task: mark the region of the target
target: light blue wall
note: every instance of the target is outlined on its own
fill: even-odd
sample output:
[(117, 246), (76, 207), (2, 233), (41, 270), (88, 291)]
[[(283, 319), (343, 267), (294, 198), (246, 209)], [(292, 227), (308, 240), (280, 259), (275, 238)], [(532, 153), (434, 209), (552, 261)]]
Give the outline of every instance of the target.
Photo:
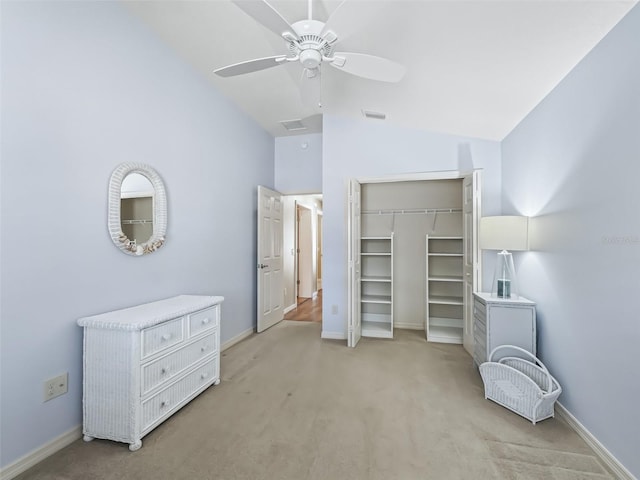
[(640, 292), (638, 273), (640, 265), (640, 85), (640, 7), (636, 6), (559, 85), (503, 142), (503, 205), (505, 213), (521, 213), (535, 217), (535, 251), (519, 254), (516, 260), (522, 294), (538, 302), (539, 353), (541, 357), (564, 388), (560, 401), (588, 430), (636, 476), (640, 478), (640, 408), (640, 379), (638, 354), (640, 342), (640, 315), (635, 300)]
[[(500, 213), (501, 173), (500, 146), (498, 142), (399, 128), (368, 120), (357, 120), (325, 115), (323, 126), (323, 310), (323, 335), (346, 338), (347, 306), (347, 221), (346, 204), (348, 180), (352, 178), (379, 177), (396, 174), (453, 170), (469, 171), (474, 168), (483, 168), (483, 212), (488, 215)], [(333, 305), (337, 306), (337, 313), (333, 313)]]
[(281, 137), (275, 138), (275, 187), (277, 191), (287, 194), (297, 194), (320, 193), (322, 189), (322, 133), (295, 136)]
[[(274, 139), (217, 92), (115, 2), (2, 2), (2, 39), (1, 320), (1, 463), (2, 467), (80, 424), (82, 336), (76, 318), (184, 293), (225, 295), (222, 311), (222, 342), (253, 327), (255, 318), (255, 286), (256, 184), (274, 185)], [(128, 161), (145, 162), (155, 167), (166, 183), (169, 209), (167, 243), (153, 255), (138, 258), (124, 255), (111, 243), (107, 228), (107, 189), (110, 174), (119, 163)], [(42, 402), (44, 379), (69, 371), (69, 393), (46, 403)]]

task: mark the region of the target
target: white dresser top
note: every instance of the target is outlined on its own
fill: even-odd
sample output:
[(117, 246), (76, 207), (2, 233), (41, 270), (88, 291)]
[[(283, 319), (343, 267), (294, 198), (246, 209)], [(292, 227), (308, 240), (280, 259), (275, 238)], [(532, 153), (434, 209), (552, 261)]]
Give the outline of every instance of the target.
[(516, 298), (500, 298), (496, 296), (492, 296), (492, 294), (487, 292), (475, 292), (474, 295), (480, 298), (485, 303), (511, 304), (516, 305), (535, 305), (535, 302), (520, 296)]
[(139, 330), (200, 310), (204, 309), (223, 302), (223, 296), (179, 295), (175, 297), (101, 314), (81, 318), (77, 320), (78, 325), (85, 327), (134, 331)]

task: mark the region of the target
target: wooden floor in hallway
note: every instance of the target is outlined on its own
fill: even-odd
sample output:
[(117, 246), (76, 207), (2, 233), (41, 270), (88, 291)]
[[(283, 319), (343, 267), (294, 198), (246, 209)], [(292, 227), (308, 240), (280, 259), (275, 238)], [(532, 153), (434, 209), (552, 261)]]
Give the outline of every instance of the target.
[(304, 299), (300, 298), (296, 308), (288, 312), (284, 317), (285, 320), (320, 322), (322, 321), (322, 290), (319, 290), (317, 296), (314, 298), (310, 298)]

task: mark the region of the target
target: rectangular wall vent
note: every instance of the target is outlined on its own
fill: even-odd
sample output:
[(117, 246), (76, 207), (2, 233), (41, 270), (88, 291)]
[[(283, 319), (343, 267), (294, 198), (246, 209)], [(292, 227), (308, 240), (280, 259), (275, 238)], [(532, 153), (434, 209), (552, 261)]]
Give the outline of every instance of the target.
[(382, 120), (386, 119), (386, 114), (380, 112), (376, 112), (372, 111), (362, 110), (363, 115), (367, 118)]
[(280, 122), (287, 131), (305, 130), (308, 128), (302, 123), (301, 119), (292, 119), (294, 120), (290, 120), (282, 121)]

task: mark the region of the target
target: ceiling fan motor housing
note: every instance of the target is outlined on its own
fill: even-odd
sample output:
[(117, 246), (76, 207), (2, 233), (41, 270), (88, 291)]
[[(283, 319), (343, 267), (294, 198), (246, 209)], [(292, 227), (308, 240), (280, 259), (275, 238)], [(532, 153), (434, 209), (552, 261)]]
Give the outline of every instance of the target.
[[(324, 23), (316, 20), (304, 20), (294, 23), (292, 26), (299, 38), (289, 42), (289, 49), (294, 55), (298, 57), (302, 65), (308, 69), (313, 69), (317, 68), (324, 58), (332, 56), (332, 45), (320, 35), (324, 27)], [(331, 43), (335, 42), (335, 36), (334, 36)]]

